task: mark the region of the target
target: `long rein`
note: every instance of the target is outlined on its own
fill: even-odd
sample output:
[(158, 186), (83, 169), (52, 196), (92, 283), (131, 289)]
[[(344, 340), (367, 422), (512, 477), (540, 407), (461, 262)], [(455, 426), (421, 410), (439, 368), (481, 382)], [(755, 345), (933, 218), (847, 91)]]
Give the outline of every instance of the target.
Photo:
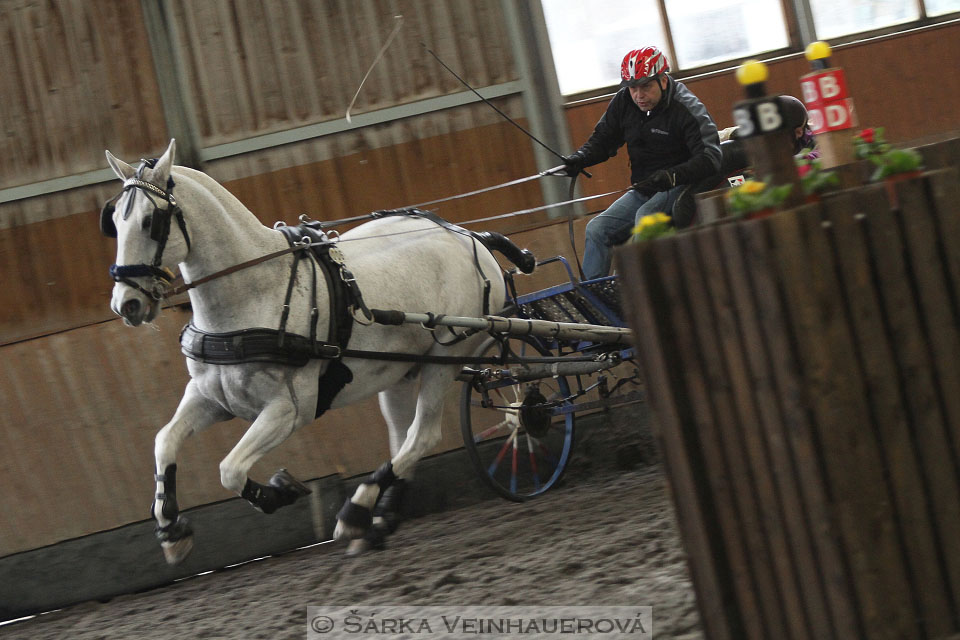
[[(181, 284), (170, 289), (165, 290), (164, 297), (181, 294), (208, 282), (257, 265), (281, 256), (304, 250), (309, 249), (311, 244), (308, 239), (285, 248), (226, 268), (190, 282), (185, 281)], [(183, 279), (183, 275), (178, 275), (173, 282), (177, 279)]]
[[(308, 239), (289, 247), (226, 268), (190, 282), (185, 282), (164, 292), (164, 297), (177, 295), (211, 281), (291, 253), (308, 249), (311, 243)], [(458, 223), (458, 225), (468, 225), (526, 215), (541, 211), (623, 193), (631, 188), (630, 187), (601, 194), (572, 199), (561, 202)], [(466, 193), (408, 206), (401, 209), (415, 209), (425, 206), (467, 197), (521, 183), (551, 175), (552, 169), (519, 179)], [(316, 226), (321, 229), (325, 229), (347, 224), (379, 218), (383, 215), (377, 211), (368, 214), (329, 221), (316, 221)], [(424, 231), (424, 229), (351, 239), (339, 239), (335, 242), (345, 242), (392, 236)], [(178, 275), (171, 283), (182, 280), (182, 275)], [(310, 221), (304, 214), (300, 219), (304, 222)], [(571, 180), (571, 195), (576, 181)]]
[[(598, 356), (563, 356), (519, 357), (511, 352), (506, 342), (502, 341), (501, 356), (445, 356), (369, 351), (341, 348), (339, 357), (346, 357), (394, 361), (466, 365), (470, 364), (499, 365), (525, 363), (539, 363), (548, 364), (577, 361), (591, 362), (596, 361)], [(310, 249), (312, 243), (308, 235), (288, 247), (233, 265), (189, 282), (184, 282), (172, 288), (163, 287), (159, 293), (159, 299), (178, 295), (217, 279), (286, 255)], [(534, 212), (620, 193), (627, 190), (623, 190), (537, 207), (465, 222), (460, 224), (470, 224), (529, 214)], [(312, 222), (321, 228), (379, 218), (388, 212), (374, 212), (365, 215), (317, 223), (304, 215), (300, 217), (301, 222)], [(396, 324), (381, 319), (394, 312), (372, 309), (372, 321), (384, 324)], [(414, 231), (407, 231), (349, 239), (337, 239), (336, 243), (406, 234)], [(547, 174), (543, 173), (480, 190), (482, 192), (541, 177)], [(465, 197), (478, 192), (473, 192), (425, 203), (424, 205)], [(166, 281), (171, 285), (184, 277), (180, 274)], [(436, 328), (424, 326), (428, 329)]]

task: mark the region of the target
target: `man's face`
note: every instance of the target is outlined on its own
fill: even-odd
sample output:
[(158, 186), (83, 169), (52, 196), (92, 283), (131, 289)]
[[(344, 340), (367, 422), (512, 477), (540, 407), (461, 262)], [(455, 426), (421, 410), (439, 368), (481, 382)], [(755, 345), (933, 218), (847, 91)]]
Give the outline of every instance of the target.
[(650, 111), (657, 105), (662, 97), (662, 91), (659, 78), (657, 78), (640, 85), (628, 87), (630, 94), (633, 101), (641, 110)]

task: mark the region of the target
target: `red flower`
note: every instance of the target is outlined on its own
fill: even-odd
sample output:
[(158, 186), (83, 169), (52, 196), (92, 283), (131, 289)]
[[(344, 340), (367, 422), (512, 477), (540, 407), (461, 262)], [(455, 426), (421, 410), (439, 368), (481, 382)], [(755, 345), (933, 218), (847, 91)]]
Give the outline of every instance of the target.
[(798, 165), (797, 169), (799, 177), (802, 178), (806, 176), (812, 169), (812, 165), (808, 163), (809, 164)]
[(868, 128), (863, 130), (862, 130), (859, 136), (865, 143), (872, 144), (874, 141), (874, 135), (875, 131), (874, 128)]

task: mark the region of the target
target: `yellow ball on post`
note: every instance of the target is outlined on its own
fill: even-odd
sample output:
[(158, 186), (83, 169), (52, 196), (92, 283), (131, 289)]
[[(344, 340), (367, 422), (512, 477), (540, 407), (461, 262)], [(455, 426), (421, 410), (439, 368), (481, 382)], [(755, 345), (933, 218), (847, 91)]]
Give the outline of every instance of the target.
[(828, 43), (821, 41), (816, 41), (809, 44), (805, 50), (805, 56), (815, 71), (825, 69), (829, 67), (829, 58), (831, 54), (831, 48)]
[(805, 50), (805, 56), (808, 61), (812, 61), (827, 58), (831, 55), (831, 48), (828, 43), (821, 41), (815, 41), (808, 45)]
[(763, 62), (756, 60), (748, 60), (741, 65), (737, 70), (736, 75), (737, 80), (743, 85), (747, 85), (765, 82), (769, 78), (769, 73), (767, 67)]

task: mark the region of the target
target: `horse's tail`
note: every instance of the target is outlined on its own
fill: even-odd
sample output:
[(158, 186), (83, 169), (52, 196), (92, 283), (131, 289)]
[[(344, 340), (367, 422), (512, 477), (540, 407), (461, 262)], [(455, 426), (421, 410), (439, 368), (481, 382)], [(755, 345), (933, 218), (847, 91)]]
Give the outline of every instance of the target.
[(521, 249), (509, 239), (501, 233), (488, 231), (471, 233), (477, 239), (489, 250), (495, 250), (499, 252), (519, 268), (520, 271), (526, 274), (532, 273), (536, 266), (536, 259), (533, 253), (527, 249)]

